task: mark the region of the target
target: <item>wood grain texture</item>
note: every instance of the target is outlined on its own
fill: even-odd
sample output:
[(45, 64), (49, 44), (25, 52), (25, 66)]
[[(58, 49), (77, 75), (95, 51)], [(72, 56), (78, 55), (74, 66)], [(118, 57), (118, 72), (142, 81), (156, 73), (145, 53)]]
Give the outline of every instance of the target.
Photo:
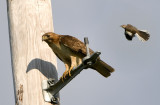
[(9, 25), (10, 37), (11, 52), (12, 58), (12, 66), (14, 77), (15, 92), (16, 98), (16, 104), (19, 105), (50, 105), (50, 103), (46, 103), (43, 98), (41, 84), (42, 80), (49, 78), (54, 78), (58, 79), (57, 72), (56, 70), (57, 66), (56, 57), (48, 46), (45, 42), (42, 42), (42, 34), (46, 33), (47, 32), (53, 32), (53, 25), (52, 14), (51, 1), (49, 0), (7, 0), (8, 14)]

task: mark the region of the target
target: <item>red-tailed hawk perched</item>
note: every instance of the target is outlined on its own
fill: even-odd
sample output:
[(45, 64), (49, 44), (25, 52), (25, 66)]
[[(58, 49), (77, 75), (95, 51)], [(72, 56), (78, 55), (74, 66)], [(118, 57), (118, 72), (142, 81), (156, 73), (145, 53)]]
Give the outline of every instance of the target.
[[(82, 63), (82, 59), (87, 55), (86, 52), (86, 48), (85, 44), (76, 38), (68, 35), (59, 35), (55, 33), (49, 32), (47, 33), (46, 33), (42, 36), (42, 40), (46, 42), (50, 47), (59, 59), (63, 62), (64, 62), (66, 69), (62, 77), (62, 79), (65, 78), (65, 77), (68, 73), (70, 77), (71, 76), (70, 71), (75, 67), (76, 67)], [(106, 77), (110, 76), (111, 72), (115, 71), (114, 70), (114, 69), (99, 58), (98, 58), (95, 64), (93, 65), (92, 69), (96, 70), (98, 72), (105, 77)], [(94, 53), (90, 48), (90, 54)]]
[(125, 33), (124, 33), (127, 39), (131, 41), (134, 36), (135, 38), (135, 34), (137, 36), (139, 40), (143, 41), (147, 41), (148, 40), (150, 36), (148, 32), (144, 30), (139, 30), (135, 27), (130, 24), (126, 24), (128, 25), (121, 25), (121, 27), (125, 29)]

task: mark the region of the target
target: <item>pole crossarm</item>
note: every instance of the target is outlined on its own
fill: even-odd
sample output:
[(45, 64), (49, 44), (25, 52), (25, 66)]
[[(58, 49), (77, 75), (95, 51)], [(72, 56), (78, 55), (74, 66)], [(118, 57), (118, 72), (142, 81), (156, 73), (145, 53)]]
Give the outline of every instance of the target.
[(56, 83), (55, 84), (55, 79), (49, 78), (51, 79), (45, 80), (43, 80), (42, 83), (42, 88), (44, 99), (46, 102), (50, 102), (55, 104), (59, 102), (59, 100), (60, 99), (56, 98), (57, 93), (65, 86), (75, 77), (84, 69), (91, 68), (94, 64), (101, 53), (102, 52), (95, 51), (97, 52), (95, 52), (91, 55), (89, 54), (88, 39), (89, 38), (84, 38), (85, 40), (84, 39), (85, 43), (87, 52), (87, 56), (83, 58), (82, 64), (81, 64), (75, 68), (71, 71), (71, 76), (66, 76), (66, 78), (62, 80), (62, 78)]

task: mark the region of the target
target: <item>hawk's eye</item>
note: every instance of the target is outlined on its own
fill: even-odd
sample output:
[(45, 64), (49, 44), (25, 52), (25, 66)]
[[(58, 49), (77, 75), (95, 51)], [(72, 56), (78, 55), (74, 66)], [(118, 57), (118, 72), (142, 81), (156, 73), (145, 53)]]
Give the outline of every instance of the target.
[(45, 35), (49, 38), (50, 36), (49, 35)]

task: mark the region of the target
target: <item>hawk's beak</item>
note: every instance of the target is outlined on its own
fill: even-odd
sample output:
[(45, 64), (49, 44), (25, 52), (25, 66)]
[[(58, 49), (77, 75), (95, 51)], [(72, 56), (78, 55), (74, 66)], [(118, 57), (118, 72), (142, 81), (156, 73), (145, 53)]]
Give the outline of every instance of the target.
[(42, 37), (42, 41), (45, 41), (49, 38), (47, 36), (43, 35)]

